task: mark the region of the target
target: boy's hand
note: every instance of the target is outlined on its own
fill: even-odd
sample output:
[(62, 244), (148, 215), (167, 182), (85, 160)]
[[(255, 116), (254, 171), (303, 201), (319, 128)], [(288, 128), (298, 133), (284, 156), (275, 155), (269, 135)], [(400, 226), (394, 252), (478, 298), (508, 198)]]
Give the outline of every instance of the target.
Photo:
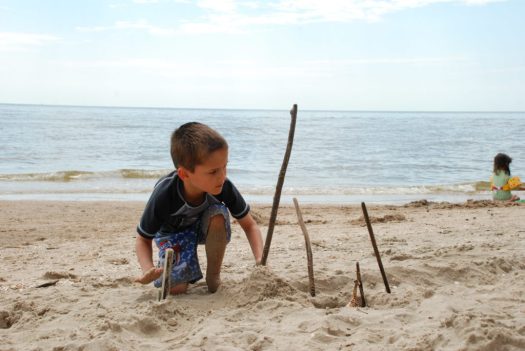
[(134, 279), (134, 281), (143, 284), (147, 284), (157, 279), (162, 275), (163, 269), (164, 268), (162, 268), (153, 267), (148, 270), (141, 276)]

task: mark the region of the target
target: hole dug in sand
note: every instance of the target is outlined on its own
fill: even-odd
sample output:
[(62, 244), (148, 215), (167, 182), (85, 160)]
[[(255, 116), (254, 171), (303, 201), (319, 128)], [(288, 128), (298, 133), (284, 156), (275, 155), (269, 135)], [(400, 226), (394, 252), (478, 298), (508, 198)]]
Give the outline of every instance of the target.
[[(332, 277), (322, 277), (315, 280), (316, 288), (316, 296), (311, 298), (310, 301), (315, 308), (324, 309), (332, 309), (344, 307), (350, 302), (354, 281), (348, 276), (334, 276)], [(308, 292), (308, 286), (306, 283), (305, 288), (305, 292)]]
[(0, 329), (8, 329), (12, 327), (17, 323), (22, 324), (32, 320), (33, 318), (37, 318), (46, 314), (49, 309), (33, 302), (15, 302), (9, 309), (5, 310), (0, 310)]
[[(241, 307), (269, 300), (278, 300), (298, 303), (306, 307), (311, 305), (318, 309), (334, 309), (346, 307), (351, 301), (354, 284), (354, 278), (349, 275), (335, 274), (331, 276), (322, 275), (315, 279), (316, 297), (310, 297), (309, 291), (308, 278), (290, 281), (278, 276), (265, 266), (259, 266), (246, 278), (237, 285), (224, 288), (230, 290), (224, 293), (236, 295), (236, 300), (231, 302), (237, 307)], [(383, 283), (379, 274), (365, 274), (363, 276), (365, 298), (370, 306), (378, 308), (385, 308), (391, 306), (405, 305), (407, 302), (394, 294), (389, 294), (384, 291)], [(393, 284), (399, 283), (393, 277)]]
[(4, 310), (0, 310), (0, 329), (8, 329), (16, 323), (19, 318), (19, 316), (13, 313)]
[(251, 273), (249, 277), (243, 280), (237, 287), (240, 291), (234, 293), (238, 297), (234, 303), (239, 307), (250, 305), (267, 300), (283, 300), (298, 303), (306, 307), (311, 304), (316, 308), (323, 309), (331, 309), (343, 307), (347, 305), (350, 299), (353, 286), (353, 280), (345, 276), (337, 276), (317, 279), (315, 280), (317, 295), (314, 297), (310, 297), (307, 277), (302, 281), (287, 281), (280, 277), (264, 266), (259, 266)]

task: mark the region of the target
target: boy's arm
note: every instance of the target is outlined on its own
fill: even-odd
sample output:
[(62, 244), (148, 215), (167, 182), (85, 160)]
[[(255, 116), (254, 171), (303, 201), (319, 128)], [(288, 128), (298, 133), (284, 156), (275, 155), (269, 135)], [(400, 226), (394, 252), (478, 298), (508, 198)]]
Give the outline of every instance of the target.
[(153, 263), (152, 256), (152, 239), (147, 239), (137, 234), (136, 239), (136, 254), (143, 273), (143, 275), (135, 278), (135, 282), (138, 282), (143, 284), (147, 284), (153, 281), (161, 276), (162, 272), (162, 268), (156, 268)]
[(246, 235), (250, 245), (253, 254), (257, 265), (261, 264), (263, 252), (263, 244), (261, 232), (257, 224), (249, 212), (247, 215), (242, 218), (238, 220), (238, 222), (242, 228)]

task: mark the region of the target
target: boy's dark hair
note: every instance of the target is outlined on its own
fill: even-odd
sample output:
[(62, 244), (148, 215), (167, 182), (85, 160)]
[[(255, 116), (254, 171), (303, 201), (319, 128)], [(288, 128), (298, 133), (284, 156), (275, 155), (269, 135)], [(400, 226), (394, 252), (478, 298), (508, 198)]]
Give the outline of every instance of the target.
[(510, 168), (509, 166), (512, 161), (511, 157), (503, 153), (498, 153), (494, 158), (494, 173), (498, 174), (497, 173), (502, 170), (507, 174), (510, 175)]
[(181, 166), (194, 173), (196, 165), (200, 164), (213, 152), (228, 147), (226, 140), (217, 132), (208, 126), (198, 122), (190, 122), (182, 125), (173, 132), (171, 138), (171, 156), (176, 169)]

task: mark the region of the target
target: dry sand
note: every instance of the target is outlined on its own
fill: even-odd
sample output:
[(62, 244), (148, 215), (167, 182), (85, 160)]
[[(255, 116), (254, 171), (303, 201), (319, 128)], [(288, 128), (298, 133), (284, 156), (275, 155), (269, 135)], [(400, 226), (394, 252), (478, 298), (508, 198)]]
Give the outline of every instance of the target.
[[(216, 294), (208, 294), (202, 281), (192, 286), (187, 294), (156, 302), (157, 290), (152, 286), (136, 285), (131, 279), (140, 273), (134, 251), (135, 226), (145, 204), (116, 202), (0, 202), (0, 350), (521, 350), (525, 349), (525, 205), (496, 205), (491, 202), (468, 202), (461, 205), (417, 203), (401, 206), (369, 206), (369, 212), (392, 292), (386, 293), (359, 206), (301, 206), (312, 243), (317, 297), (309, 296), (305, 243), (292, 206), (280, 208), (267, 267), (255, 267), (247, 241), (238, 224), (234, 223), (232, 241), (227, 250), (222, 276), (224, 284)], [(360, 264), (368, 308), (348, 307), (354, 285), (356, 260)], [(252, 211), (266, 234), (270, 206), (254, 206)], [(201, 267), (205, 270), (204, 250), (200, 247)]]

